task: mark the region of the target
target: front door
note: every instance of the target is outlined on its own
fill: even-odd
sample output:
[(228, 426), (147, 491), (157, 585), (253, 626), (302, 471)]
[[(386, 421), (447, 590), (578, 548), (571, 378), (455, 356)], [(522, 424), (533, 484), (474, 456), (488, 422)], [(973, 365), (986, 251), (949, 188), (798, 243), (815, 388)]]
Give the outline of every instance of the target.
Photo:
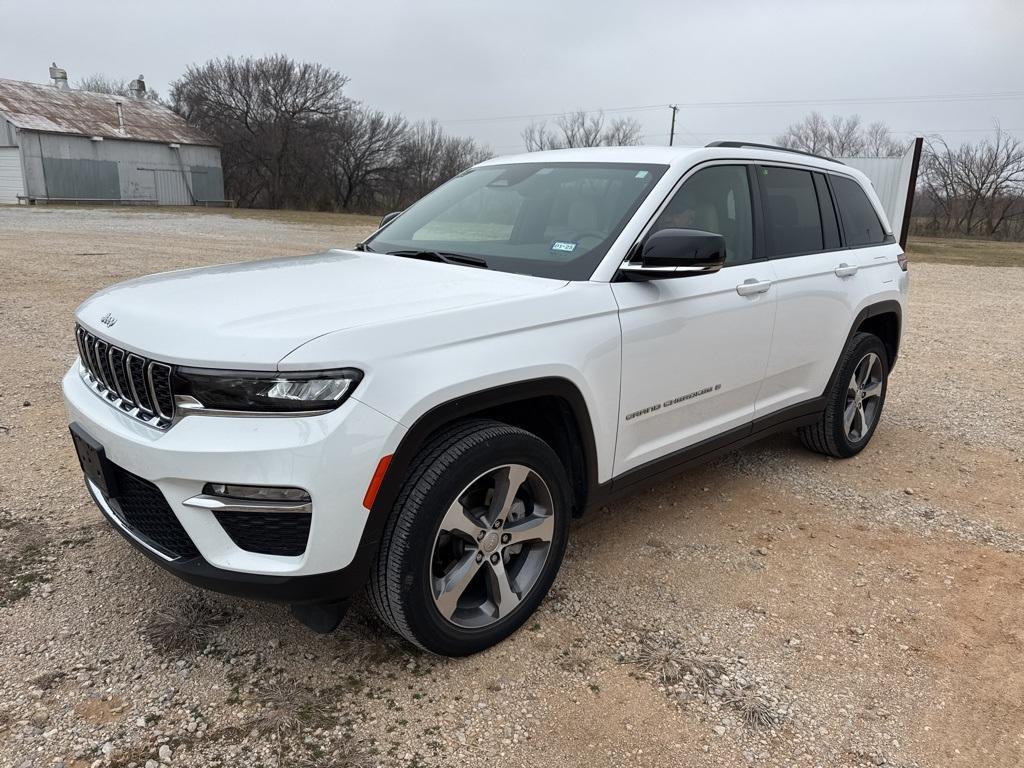
[(756, 399), (766, 369), (775, 318), (775, 293), (772, 266), (755, 247), (755, 216), (748, 166), (734, 164), (706, 165), (691, 173), (668, 202), (647, 234), (668, 227), (704, 230), (724, 235), (727, 247), (726, 265), (717, 273), (637, 282), (614, 282), (611, 287), (619, 306), (622, 335), (622, 374), (615, 470), (616, 476), (733, 429), (744, 428), (752, 421)]

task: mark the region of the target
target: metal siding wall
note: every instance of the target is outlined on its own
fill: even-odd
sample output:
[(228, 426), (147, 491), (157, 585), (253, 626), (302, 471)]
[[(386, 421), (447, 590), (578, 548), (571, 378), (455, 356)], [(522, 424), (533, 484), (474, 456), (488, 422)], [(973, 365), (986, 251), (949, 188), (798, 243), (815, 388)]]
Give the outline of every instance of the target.
[(224, 190), (222, 169), (218, 166), (192, 166), (191, 170), (193, 193), (197, 201), (224, 201)]
[(0, 146), (17, 146), (16, 130), (5, 118), (0, 121)]
[(49, 197), (55, 198), (102, 199), (115, 200), (121, 198), (117, 163), (110, 161), (54, 158), (44, 157), (43, 162)]
[(24, 193), (24, 186), (20, 153), (17, 147), (0, 147), (0, 204), (14, 204), (18, 202), (18, 196)]
[(173, 169), (156, 169), (155, 173), (157, 202), (162, 205), (192, 205), (192, 200), (186, 182), (186, 177), (179, 168)]
[[(67, 191), (66, 169), (59, 171), (56, 180), (50, 178), (51, 159), (82, 160), (113, 164), (116, 169), (117, 193), (111, 196), (108, 181), (104, 182), (101, 194), (81, 192), (73, 196), (88, 198), (158, 201), (163, 204), (188, 205), (193, 203), (188, 188), (196, 177), (205, 175), (203, 195), (196, 194), (196, 200), (224, 200), (219, 147), (183, 146), (176, 151), (165, 144), (145, 142), (114, 140), (94, 142), (84, 137), (23, 132), (21, 136), (26, 170), (26, 194), (38, 197), (64, 197), (58, 191)], [(191, 166), (201, 173), (192, 174)], [(41, 158), (46, 158), (45, 168)]]

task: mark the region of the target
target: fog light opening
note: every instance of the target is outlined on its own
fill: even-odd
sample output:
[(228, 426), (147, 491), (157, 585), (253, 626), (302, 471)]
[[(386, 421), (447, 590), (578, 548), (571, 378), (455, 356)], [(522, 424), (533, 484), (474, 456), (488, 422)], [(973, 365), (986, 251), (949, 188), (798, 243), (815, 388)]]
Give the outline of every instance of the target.
[(212, 496), (229, 499), (257, 501), (272, 501), (299, 503), (311, 503), (311, 498), (304, 489), (289, 487), (254, 486), (215, 483), (207, 483), (203, 489), (203, 493)]

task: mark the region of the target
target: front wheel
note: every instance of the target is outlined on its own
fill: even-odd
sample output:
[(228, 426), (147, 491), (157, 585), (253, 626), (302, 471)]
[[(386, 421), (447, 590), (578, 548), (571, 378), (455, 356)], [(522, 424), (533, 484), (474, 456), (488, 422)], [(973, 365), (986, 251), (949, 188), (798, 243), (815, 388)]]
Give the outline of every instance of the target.
[(461, 656), (477, 652), (506, 638), (526, 621), (545, 596), (559, 568), (566, 545), (570, 505), (566, 473), (554, 450), (533, 434), (499, 422), (479, 420), (456, 425), (433, 438), (412, 463), (410, 473), (389, 520), (368, 589), (372, 605), (382, 620), (405, 638), (423, 648), (442, 655)]
[(861, 451), (868, 443), (879, 421), (885, 399), (889, 372), (887, 352), (880, 339), (872, 334), (857, 333), (844, 352), (835, 380), (826, 395), (826, 407), (819, 421), (812, 425), (800, 428), (799, 435), (804, 445), (813, 451), (838, 458), (850, 457)]

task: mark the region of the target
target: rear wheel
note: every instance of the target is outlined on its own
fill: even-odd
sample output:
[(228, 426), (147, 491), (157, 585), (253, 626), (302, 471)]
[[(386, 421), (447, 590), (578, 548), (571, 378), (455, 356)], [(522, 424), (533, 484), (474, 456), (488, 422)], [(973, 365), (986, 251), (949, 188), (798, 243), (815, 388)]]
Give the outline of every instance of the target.
[(417, 457), (386, 527), (378, 560), (369, 585), (370, 600), (381, 619), (409, 641), (438, 654), (459, 656), (477, 652), (504, 639), (524, 623), (546, 594), (560, 566), (566, 543), (569, 513), (568, 480), (559, 458), (548, 445), (531, 433), (497, 422), (480, 420), (456, 425), (432, 439)]
[(812, 425), (800, 428), (799, 435), (804, 445), (813, 451), (838, 458), (845, 458), (855, 455), (867, 445), (877, 426), (885, 400), (889, 370), (886, 350), (879, 337), (866, 333), (857, 333), (844, 353), (837, 375), (826, 397), (826, 407), (819, 421)]

